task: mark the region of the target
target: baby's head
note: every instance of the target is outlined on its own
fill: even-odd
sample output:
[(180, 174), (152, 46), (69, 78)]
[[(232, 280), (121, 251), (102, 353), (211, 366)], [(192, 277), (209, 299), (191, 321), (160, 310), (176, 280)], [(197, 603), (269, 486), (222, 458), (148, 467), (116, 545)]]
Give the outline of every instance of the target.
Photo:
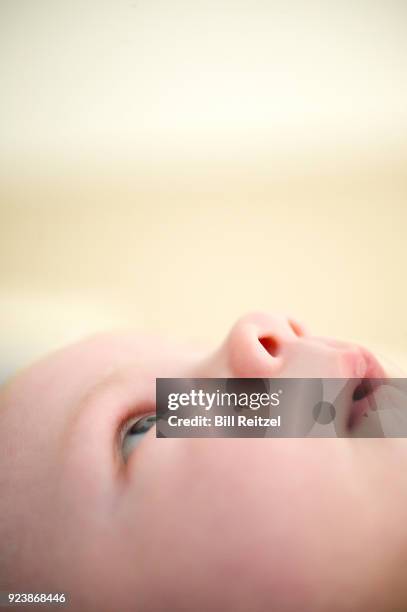
[(238, 612), (401, 612), (407, 608), (407, 525), (405, 519), (407, 503), (407, 443), (401, 439), (222, 439), (156, 439), (154, 429), (143, 435), (125, 463), (121, 448), (135, 419), (155, 411), (155, 377), (340, 377), (381, 376), (381, 368), (371, 354), (353, 345), (310, 336), (300, 325), (285, 318), (257, 313), (238, 320), (220, 348), (209, 355), (200, 349), (172, 345), (156, 338), (129, 334), (98, 336), (55, 353), (16, 377), (0, 391), (0, 591), (65, 592), (71, 596), (69, 609), (87, 612), (233, 611)]

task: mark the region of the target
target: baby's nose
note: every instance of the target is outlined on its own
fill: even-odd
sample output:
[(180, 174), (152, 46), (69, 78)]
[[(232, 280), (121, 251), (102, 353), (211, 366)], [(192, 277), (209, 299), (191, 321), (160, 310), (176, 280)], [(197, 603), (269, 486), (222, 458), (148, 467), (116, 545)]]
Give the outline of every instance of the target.
[(383, 377), (384, 373), (376, 359), (366, 350), (354, 344), (311, 336), (302, 325), (289, 317), (256, 312), (243, 317), (234, 325), (225, 342), (221, 352), (226, 356), (230, 376), (244, 378), (249, 377), (260, 378), (277, 377), (309, 377), (342, 378)]
[(256, 312), (245, 316), (238, 320), (227, 337), (223, 348), (227, 357), (229, 367), (234, 377), (271, 377), (280, 375), (286, 361), (287, 347), (294, 346), (307, 337), (306, 329), (298, 322), (285, 316)]

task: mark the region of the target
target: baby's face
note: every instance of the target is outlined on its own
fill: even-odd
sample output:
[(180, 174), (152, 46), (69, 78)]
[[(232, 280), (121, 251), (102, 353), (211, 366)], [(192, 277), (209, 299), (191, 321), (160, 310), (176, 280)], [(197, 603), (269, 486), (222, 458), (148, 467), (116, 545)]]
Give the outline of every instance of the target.
[(66, 591), (71, 597), (70, 609), (84, 611), (157, 611), (346, 612), (402, 611), (407, 608), (406, 572), (407, 568), (407, 443), (396, 439), (157, 439), (152, 428), (124, 461), (120, 448), (127, 429), (137, 418), (155, 411), (155, 377), (339, 377), (382, 376), (381, 368), (370, 354), (352, 345), (313, 337), (296, 324), (282, 317), (254, 314), (243, 318), (234, 326), (221, 347), (209, 355), (197, 349), (174, 346), (157, 339), (128, 334), (95, 337), (61, 351), (40, 362), (5, 386), (0, 394), (0, 590), (35, 592)]

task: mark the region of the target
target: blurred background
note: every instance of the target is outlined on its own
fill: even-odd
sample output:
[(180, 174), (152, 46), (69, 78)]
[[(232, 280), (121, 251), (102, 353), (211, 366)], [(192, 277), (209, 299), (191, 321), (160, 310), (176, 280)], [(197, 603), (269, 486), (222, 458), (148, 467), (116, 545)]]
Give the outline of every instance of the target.
[(407, 250), (407, 5), (403, 0), (286, 2), (229, 0), (194, 2), (186, 0), (0, 0), (0, 379), (45, 352), (96, 330), (132, 327), (210, 343), (218, 342), (236, 317), (254, 308), (286, 312), (307, 323), (314, 332), (362, 342), (393, 362), (407, 367), (407, 291), (404, 279)]

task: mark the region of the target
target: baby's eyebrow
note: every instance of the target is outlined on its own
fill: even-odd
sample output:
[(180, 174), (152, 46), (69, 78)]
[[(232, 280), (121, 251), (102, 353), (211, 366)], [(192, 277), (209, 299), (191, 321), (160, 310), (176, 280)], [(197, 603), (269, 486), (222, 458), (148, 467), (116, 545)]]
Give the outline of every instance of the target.
[(146, 394), (146, 380), (132, 367), (124, 370), (117, 370), (108, 373), (102, 378), (90, 385), (77, 396), (73, 407), (69, 414), (64, 434), (64, 443), (71, 441), (82, 427), (93, 428), (98, 421), (98, 417), (103, 413), (103, 422), (114, 432), (119, 429), (121, 422), (136, 412), (138, 406), (145, 405), (148, 401), (151, 405), (151, 393), (154, 389), (154, 403), (155, 401), (155, 379), (150, 380), (152, 384), (147, 385), (150, 390)]
[(123, 387), (123, 381), (121, 376), (116, 372), (106, 376), (87, 386), (75, 399), (74, 405), (69, 416), (69, 421), (67, 429), (74, 429), (77, 422), (85, 412), (92, 410), (92, 406), (96, 410), (100, 410), (100, 404), (109, 405), (109, 401), (117, 400), (117, 395)]
[(117, 451), (115, 447), (120, 420), (120, 413), (122, 402), (121, 390), (123, 386), (115, 375), (98, 381), (82, 391), (68, 411), (60, 441), (59, 450), (59, 458), (62, 465), (67, 466), (72, 475), (84, 470), (90, 475), (99, 473), (98, 466), (103, 465), (103, 472), (110, 480), (116, 478), (119, 466)]

